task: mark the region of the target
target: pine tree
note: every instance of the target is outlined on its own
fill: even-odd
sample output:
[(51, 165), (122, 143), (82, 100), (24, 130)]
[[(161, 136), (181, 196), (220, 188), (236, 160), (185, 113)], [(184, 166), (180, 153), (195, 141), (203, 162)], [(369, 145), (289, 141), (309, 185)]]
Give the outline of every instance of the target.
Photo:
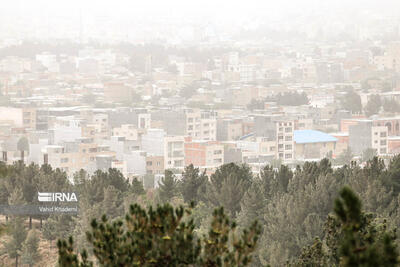
[[(246, 266), (251, 263), (252, 255), (257, 243), (260, 231), (257, 222), (253, 223), (249, 228), (243, 230), (241, 236), (236, 235), (236, 224), (228, 219), (222, 208), (214, 211), (211, 225), (207, 234), (202, 237), (196, 237), (193, 219), (190, 218), (191, 210), (182, 207), (174, 208), (170, 204), (165, 204), (154, 209), (150, 206), (147, 211), (135, 204), (130, 207), (130, 211), (125, 217), (125, 221), (119, 220), (111, 222), (103, 215), (101, 221), (93, 220), (91, 224), (91, 229), (87, 234), (87, 239), (93, 247), (93, 253), (100, 266), (225, 266)], [(94, 265), (88, 259), (88, 255), (85, 250), (79, 255), (74, 252), (74, 242), (71, 237), (68, 241), (62, 240), (58, 241), (59, 255), (58, 263), (60, 267), (69, 266), (76, 266), (85, 267)]]
[(364, 109), (365, 110), (365, 114), (369, 117), (373, 115), (378, 114), (382, 105), (381, 100), (379, 95), (372, 95)]
[(42, 228), (42, 234), (44, 238), (45, 239), (49, 241), (50, 248), (50, 252), (52, 248), (52, 242), (57, 239), (58, 235), (56, 231), (56, 220), (51, 217), (47, 219)]
[(261, 182), (253, 182), (253, 183), (247, 192), (246, 192), (241, 201), (241, 211), (238, 216), (238, 221), (239, 225), (248, 226), (253, 220), (257, 220), (262, 227), (264, 224), (263, 219), (263, 215), (264, 209), (266, 202), (266, 198), (265, 200)]
[(195, 168), (192, 163), (191, 165), (186, 166), (182, 175), (182, 179), (180, 183), (180, 190), (183, 197), (185, 203), (190, 203), (193, 201), (197, 203), (202, 199), (201, 193), (204, 192), (206, 183), (208, 179), (204, 172), (201, 174), (199, 168)]
[(31, 267), (37, 262), (40, 260), (41, 256), (38, 250), (39, 246), (39, 237), (37, 232), (34, 228), (28, 232), (28, 233), (27, 237), (23, 245), (22, 250), (22, 262), (29, 265)]
[(142, 195), (146, 193), (145, 188), (144, 190), (143, 182), (138, 180), (136, 177), (132, 180), (131, 188), (131, 192), (136, 196)]
[(178, 191), (178, 183), (172, 171), (168, 170), (165, 171), (165, 176), (161, 180), (159, 183), (159, 193), (160, 199), (163, 203), (171, 201), (172, 198), (177, 195)]
[(122, 215), (123, 210), (123, 206), (122, 204), (123, 200), (121, 194), (111, 185), (104, 189), (104, 199), (102, 203), (102, 208), (103, 212), (109, 216), (111, 218), (115, 218), (118, 216)]
[(336, 199), (334, 208), (335, 214), (341, 223), (342, 238), (340, 244), (339, 252), (341, 256), (340, 265), (345, 267), (356, 266), (395, 266), (399, 265), (397, 248), (394, 242), (396, 234), (384, 231), (377, 231), (376, 227), (370, 221), (368, 216), (364, 215), (361, 210), (361, 202), (350, 188), (344, 187), (340, 193), (340, 197)]
[(212, 176), (211, 174), (210, 181), (207, 185), (207, 200), (216, 207), (221, 206), (225, 208), (229, 213), (230, 216), (235, 217), (240, 210), (240, 202), (244, 195), (247, 190), (251, 184), (253, 177), (251, 172), (249, 168), (245, 165), (240, 166), (233, 163), (225, 164), (218, 168)]
[(27, 138), (25, 137), (21, 137), (18, 141), (17, 145), (17, 149), (21, 152), (21, 161), (24, 162), (24, 154), (25, 156), (24, 152), (26, 151), (29, 151), (29, 142)]
[(22, 217), (13, 216), (10, 220), (7, 228), (8, 232), (11, 237), (9, 241), (5, 243), (5, 250), (10, 258), (15, 259), (15, 266), (18, 267), (19, 260), (19, 256), (21, 255), (22, 246), (27, 234), (24, 225), (24, 221)]
[(371, 148), (367, 148), (367, 149), (363, 151), (362, 156), (362, 161), (365, 162), (372, 160), (376, 155), (377, 153), (376, 149)]

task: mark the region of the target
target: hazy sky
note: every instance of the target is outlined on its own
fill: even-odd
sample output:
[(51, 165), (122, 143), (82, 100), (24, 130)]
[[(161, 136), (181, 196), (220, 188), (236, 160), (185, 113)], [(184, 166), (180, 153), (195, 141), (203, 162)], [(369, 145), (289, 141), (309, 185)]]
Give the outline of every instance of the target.
[(367, 7), (372, 8), (380, 6), (389, 10), (399, 7), (399, 0), (247, 0), (243, 1), (231, 0), (200, 0), (202, 1), (187, 0), (80, 0), (2, 0), (1, 9), (8, 13), (24, 11), (23, 13), (33, 16), (44, 13), (65, 16), (69, 16), (81, 10), (88, 14), (96, 15), (121, 16), (126, 16), (139, 14), (145, 16), (183, 16), (187, 17), (192, 16), (203, 16), (208, 15), (225, 17), (231, 19), (239, 16), (268, 14), (276, 12), (284, 13), (288, 10), (306, 11), (312, 9), (318, 9), (326, 7), (333, 8), (338, 10), (352, 8), (363, 8)]
[[(173, 24), (184, 27), (187, 21), (193, 21), (207, 24), (214, 23), (235, 29), (240, 26), (251, 27), (252, 23), (262, 22), (280, 26), (291, 23), (297, 27), (298, 23), (315, 23), (324, 24), (337, 21), (342, 22), (344, 18), (352, 24), (356, 13), (383, 12), (392, 15), (399, 16), (400, 8), (400, 0), (240, 0), (122, 0), (1, 0), (0, 13), (0, 31), (16, 34), (20, 39), (34, 32), (34, 36), (46, 37), (55, 34), (61, 36), (68, 31), (76, 35), (82, 24), (85, 33), (89, 33), (99, 29), (104, 31), (99, 34), (112, 34), (121, 29), (126, 32), (144, 29), (146, 35), (149, 30), (144, 28), (156, 25)], [(358, 22), (363, 22), (362, 17)]]

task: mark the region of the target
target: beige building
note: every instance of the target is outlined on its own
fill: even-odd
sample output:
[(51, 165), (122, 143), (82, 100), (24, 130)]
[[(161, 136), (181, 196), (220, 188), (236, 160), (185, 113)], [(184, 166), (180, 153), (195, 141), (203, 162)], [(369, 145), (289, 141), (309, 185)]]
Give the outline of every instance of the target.
[(129, 124), (124, 124), (120, 126), (122, 127), (113, 128), (112, 132), (113, 134), (113, 136), (120, 136), (125, 137), (125, 140), (138, 140), (138, 130), (135, 125)]
[(48, 145), (42, 150), (43, 158), (44, 163), (48, 163), (54, 168), (59, 168), (67, 172), (69, 176), (72, 176), (73, 174), (81, 169), (87, 169), (91, 165), (95, 165), (96, 157), (102, 155), (110, 156), (114, 157), (116, 152), (110, 151), (109, 146), (99, 145), (95, 143), (91, 143), (89, 139), (82, 139), (80, 143), (71, 145), (67, 145), (63, 146), (59, 145)]
[(147, 156), (146, 159), (146, 173), (149, 174), (163, 174), (164, 172), (164, 157), (162, 156)]
[(36, 129), (36, 109), (34, 108), (24, 108), (4, 107), (0, 107), (0, 122), (4, 123), (8, 123), (14, 126), (15, 127), (22, 127), (32, 129)]
[(193, 138), (193, 139), (200, 140), (215, 141), (217, 134), (217, 124), (216, 115), (211, 112), (206, 112), (198, 110), (188, 110), (185, 114), (186, 124), (185, 134)]

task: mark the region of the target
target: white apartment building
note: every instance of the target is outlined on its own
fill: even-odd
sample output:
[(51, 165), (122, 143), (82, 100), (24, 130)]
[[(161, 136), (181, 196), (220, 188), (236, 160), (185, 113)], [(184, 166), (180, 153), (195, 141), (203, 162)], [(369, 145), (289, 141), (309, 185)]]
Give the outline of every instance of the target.
[(288, 121), (277, 121), (276, 124), (276, 136), (277, 150), (276, 157), (280, 159), (285, 163), (289, 163), (293, 161), (294, 159), (294, 147), (295, 149), (294, 142), (294, 121)]
[(385, 126), (374, 126), (372, 127), (371, 136), (372, 143), (371, 145), (373, 149), (375, 149), (378, 155), (383, 155), (388, 153), (388, 139), (387, 141), (388, 135), (388, 128)]
[(185, 148), (184, 144), (185, 142), (184, 136), (166, 136), (164, 139), (164, 168), (167, 169), (175, 168), (179, 169), (184, 168), (185, 155), (184, 150), (185, 152)]

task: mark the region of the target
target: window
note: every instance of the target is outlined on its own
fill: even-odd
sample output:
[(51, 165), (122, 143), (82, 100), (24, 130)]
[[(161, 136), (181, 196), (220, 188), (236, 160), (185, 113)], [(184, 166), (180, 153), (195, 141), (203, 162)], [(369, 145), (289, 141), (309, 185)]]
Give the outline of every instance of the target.
[(285, 139), (285, 141), (292, 141), (292, 136), (286, 136)]
[(66, 163), (70, 160), (68, 158), (61, 158), (61, 163)]
[(381, 155), (382, 154), (388, 153), (386, 151), (386, 148), (381, 148), (380, 151)]
[(285, 145), (285, 150), (291, 150), (292, 149), (292, 145)]
[(222, 151), (220, 150), (215, 150), (214, 153), (214, 155), (217, 155), (222, 154)]
[(279, 144), (278, 147), (279, 149), (283, 148), (283, 144)]
[(380, 135), (380, 137), (386, 137), (386, 132), (381, 132)]
[(148, 166), (152, 166), (152, 161), (147, 161), (146, 165)]
[(292, 128), (290, 127), (286, 127), (285, 130), (285, 132), (291, 132), (292, 130)]
[(381, 140), (380, 143), (381, 146), (385, 146), (386, 144), (386, 140)]
[(285, 159), (289, 159), (292, 158), (292, 154), (285, 154)]

